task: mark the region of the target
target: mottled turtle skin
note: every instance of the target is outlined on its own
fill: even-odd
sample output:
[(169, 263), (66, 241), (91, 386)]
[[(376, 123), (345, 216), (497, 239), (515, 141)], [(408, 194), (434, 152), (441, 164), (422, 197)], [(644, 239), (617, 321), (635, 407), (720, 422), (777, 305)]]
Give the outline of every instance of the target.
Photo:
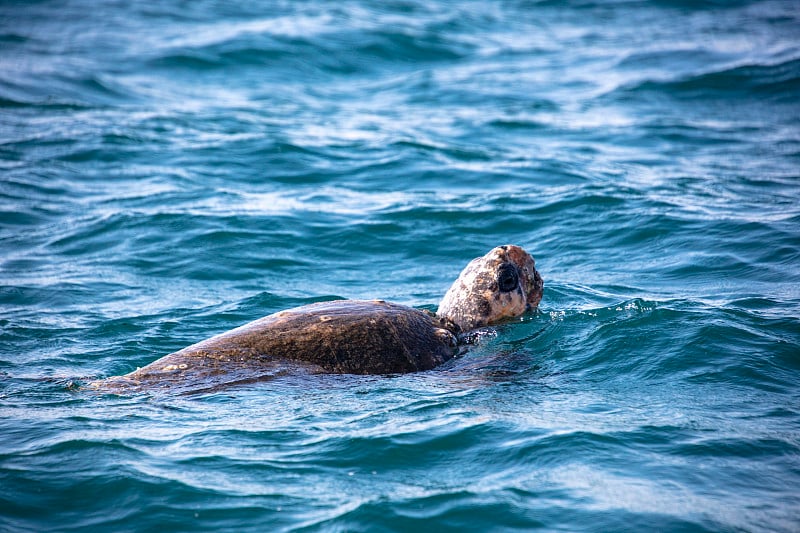
[(282, 362), (297, 363), (314, 373), (385, 374), (406, 373), (433, 369), (457, 355), (460, 335), (476, 328), (493, 324), (536, 308), (541, 298), (543, 284), (530, 255), (518, 246), (507, 245), (495, 248), (485, 255), (470, 262), (446, 294), (436, 313), (381, 301), (340, 300), (313, 304), (275, 313), (175, 352), (129, 374), (94, 383), (95, 387), (195, 382), (240, 381), (271, 373)]

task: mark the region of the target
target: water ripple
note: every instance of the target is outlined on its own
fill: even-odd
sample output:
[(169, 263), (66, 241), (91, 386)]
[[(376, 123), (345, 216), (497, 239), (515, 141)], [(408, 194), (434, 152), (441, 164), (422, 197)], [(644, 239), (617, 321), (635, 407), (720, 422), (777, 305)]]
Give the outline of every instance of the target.
[[(0, 518), (3, 530), (263, 530), (355, 530), (484, 529), (794, 531), (800, 520), (797, 490), (800, 283), (798, 233), (798, 12), (792, 0), (683, 1), (389, 2), (160, 3), (156, 5), (70, 0), (0, 6)], [(131, 371), (170, 352), (281, 309), (337, 298), (382, 298), (432, 310), (464, 264), (494, 246), (512, 241), (532, 250), (546, 283), (540, 311), (469, 335), (469, 350), (436, 371), (400, 376), (311, 376), (287, 367), (260, 377), (234, 376), (228, 386), (104, 393), (81, 388), (92, 379)]]

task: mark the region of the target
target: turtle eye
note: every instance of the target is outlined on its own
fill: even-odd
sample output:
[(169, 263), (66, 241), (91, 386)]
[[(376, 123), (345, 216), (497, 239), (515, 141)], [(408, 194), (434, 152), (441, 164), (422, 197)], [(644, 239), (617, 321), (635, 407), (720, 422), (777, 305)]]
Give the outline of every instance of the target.
[(497, 277), (498, 288), (502, 292), (509, 292), (514, 290), (518, 287), (519, 283), (518, 273), (516, 267), (507, 263), (500, 266), (498, 270)]

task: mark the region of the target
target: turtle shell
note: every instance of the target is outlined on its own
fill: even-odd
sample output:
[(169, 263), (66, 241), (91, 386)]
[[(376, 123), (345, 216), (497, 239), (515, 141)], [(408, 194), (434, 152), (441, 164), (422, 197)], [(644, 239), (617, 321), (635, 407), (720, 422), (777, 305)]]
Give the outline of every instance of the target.
[(455, 326), (429, 312), (382, 301), (341, 300), (313, 304), (272, 314), (168, 355), (123, 377), (125, 381), (141, 384), (156, 381), (180, 381), (242, 371), (246, 373), (272, 368), (280, 361), (292, 361), (311, 365), (311, 370), (332, 373), (373, 374), (405, 373), (431, 369), (454, 357), (457, 350)]

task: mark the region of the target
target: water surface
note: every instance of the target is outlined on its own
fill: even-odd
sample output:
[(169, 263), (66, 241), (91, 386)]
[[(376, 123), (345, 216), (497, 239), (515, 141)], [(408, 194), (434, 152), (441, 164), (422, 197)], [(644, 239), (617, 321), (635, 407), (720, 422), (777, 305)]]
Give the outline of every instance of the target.
[[(0, 5), (0, 531), (144, 531), (384, 530), (795, 531), (800, 527), (800, 100), (800, 12), (795, 1), (649, 1), (367, 2), (133, 3), (43, 0)], [(467, 355), (434, 371), (402, 376), (286, 376), (226, 390), (109, 395), (80, 389), (89, 380), (128, 372), (170, 352), (278, 310), (332, 298), (380, 298), (432, 310), (467, 261), (505, 242), (531, 250), (546, 283), (540, 312), (480, 333), (480, 343)]]

